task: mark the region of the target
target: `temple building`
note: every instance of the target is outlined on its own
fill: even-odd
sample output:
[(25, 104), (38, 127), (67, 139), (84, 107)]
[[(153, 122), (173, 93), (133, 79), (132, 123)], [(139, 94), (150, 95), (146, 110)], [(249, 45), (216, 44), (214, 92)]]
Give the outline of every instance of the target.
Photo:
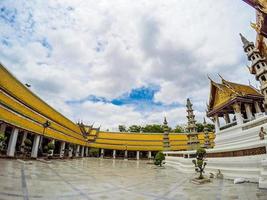
[[(221, 77), (221, 83), (217, 83), (210, 79), (210, 97), (208, 106), (207, 115), (209, 117), (214, 121), (215, 125), (215, 132), (218, 132), (229, 127), (242, 124), (252, 120), (258, 117), (263, 115), (264, 110), (263, 105), (264, 98), (260, 91), (250, 85), (245, 85), (231, 82), (226, 80)], [(223, 126), (221, 122), (221, 120), (225, 121)]]
[(188, 116), (187, 114), (188, 122), (187, 128), (188, 146), (188, 150), (190, 150), (197, 149), (199, 145), (198, 135), (197, 130), (195, 117), (193, 107), (192, 109), (193, 104), (191, 102), (189, 98), (187, 100), (186, 108), (187, 106), (187, 110)]

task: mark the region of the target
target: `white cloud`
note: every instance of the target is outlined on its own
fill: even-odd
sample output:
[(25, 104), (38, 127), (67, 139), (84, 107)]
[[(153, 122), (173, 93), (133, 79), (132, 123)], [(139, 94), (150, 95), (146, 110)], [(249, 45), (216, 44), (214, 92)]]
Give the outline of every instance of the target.
[[(153, 111), (149, 113), (134, 110), (131, 106), (117, 106), (109, 104), (87, 102), (79, 106), (65, 104), (65, 101), (83, 99), (90, 95), (102, 96), (111, 99), (119, 96), (132, 89), (151, 84), (157, 85), (161, 88), (155, 96), (155, 100), (167, 104), (177, 103), (184, 104), (187, 97), (191, 97), (200, 118), (204, 115), (205, 105), (208, 98), (209, 86), (206, 74), (213, 76), (220, 73), (231, 80), (247, 83), (248, 78), (253, 79), (246, 70), (245, 65), (247, 61), (239, 38), (238, 33), (242, 32), (252, 41), (255, 37), (255, 33), (249, 26), (250, 21), (254, 21), (255, 15), (254, 10), (242, 1), (222, 0), (218, 1), (210, 0), (201, 1), (197, 0), (184, 0), (156, 1), (139, 0), (93, 1), (72, 0), (38, 2), (22, 1), (16, 2), (7, 0), (0, 3), (2, 8), (9, 9), (11, 19), (13, 12), (15, 16), (14, 22), (8, 22), (3, 12), (0, 19), (0, 59), (22, 82), (30, 82), (33, 90), (49, 103), (74, 120), (82, 119), (89, 122), (94, 121), (107, 127), (114, 127), (120, 123), (140, 123), (161, 122), (165, 112), (172, 125), (186, 120), (183, 108), (176, 108), (163, 112)], [(50, 44), (52, 49), (41, 45), (44, 39)], [(1, 43), (3, 39), (8, 40), (8, 46)]]

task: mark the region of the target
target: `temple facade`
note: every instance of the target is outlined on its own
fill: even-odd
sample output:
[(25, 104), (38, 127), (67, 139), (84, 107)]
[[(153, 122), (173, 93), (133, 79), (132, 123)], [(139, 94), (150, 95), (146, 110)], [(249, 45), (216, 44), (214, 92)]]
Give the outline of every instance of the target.
[[(82, 157), (91, 155), (91, 150), (98, 151), (96, 156), (103, 157), (142, 159), (152, 158), (158, 151), (171, 150), (179, 151), (188, 149), (188, 145), (193, 142), (188, 143), (188, 137), (187, 133), (170, 133), (166, 117), (163, 123), (164, 133), (143, 133), (115, 132), (101, 131), (99, 126), (96, 128), (91, 125), (85, 125), (83, 122), (75, 123), (70, 120), (50, 106), (37, 96), (27, 87), (12, 75), (4, 66), (0, 64), (0, 132), (5, 136), (6, 140), (3, 152), (9, 157), (22, 156), (22, 148), (28, 138), (32, 143), (28, 157), (36, 158), (40, 156), (49, 143), (54, 144), (55, 148), (52, 152), (51, 156), (64, 158), (73, 157)], [(202, 132), (198, 134), (200, 143), (204, 144), (206, 135)], [(214, 134), (210, 132), (209, 134), (213, 146)]]
[(207, 116), (213, 120), (215, 124), (215, 132), (219, 132), (223, 130), (232, 126), (239, 125), (246, 123), (250, 121), (263, 115), (264, 111), (263, 103), (264, 101), (264, 96), (257, 89), (250, 85), (245, 85), (231, 82), (226, 80), (221, 77), (221, 83), (217, 83), (210, 79), (210, 97), (208, 106), (207, 111)]

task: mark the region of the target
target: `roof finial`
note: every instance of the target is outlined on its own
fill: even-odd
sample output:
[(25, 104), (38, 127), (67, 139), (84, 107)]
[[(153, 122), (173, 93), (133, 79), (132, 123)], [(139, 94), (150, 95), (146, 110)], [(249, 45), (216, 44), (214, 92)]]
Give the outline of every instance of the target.
[(164, 117), (164, 125), (167, 125), (168, 123), (165, 115)]
[(239, 34), (240, 36), (244, 46), (248, 45), (250, 43), (240, 32)]
[(218, 72), (218, 76), (222, 79), (222, 82), (225, 80)]
[(208, 79), (212, 82), (214, 82), (209, 75), (208, 73), (207, 75)]

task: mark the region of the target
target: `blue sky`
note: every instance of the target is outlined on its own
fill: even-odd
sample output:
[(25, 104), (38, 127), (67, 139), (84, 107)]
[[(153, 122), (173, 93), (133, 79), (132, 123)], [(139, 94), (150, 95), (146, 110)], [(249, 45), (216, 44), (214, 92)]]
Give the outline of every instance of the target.
[(200, 122), (205, 114), (205, 107), (209, 97), (209, 82), (207, 78), (207, 74), (219, 81), (217, 73), (223, 75), (227, 80), (248, 83), (249, 78), (253, 84), (257, 84), (245, 67), (248, 63), (238, 34), (242, 32), (249, 40), (255, 41), (255, 33), (250, 27), (250, 22), (255, 21), (255, 11), (241, 0), (234, 1), (230, 0), (207, 0), (203, 1), (193, 0), (148, 1), (144, 0), (133, 1), (127, 0), (116, 0), (111, 2), (107, 0), (97, 1), (68, 0), (56, 1), (13, 1), (2, 0), (0, 7), (0, 61), (23, 82), (31, 84), (31, 89), (51, 105), (74, 121), (82, 120), (87, 123), (101, 124), (103, 128), (115, 129), (120, 124), (136, 124), (161, 123), (165, 115), (172, 126), (186, 122), (186, 113), (184, 105), (188, 97), (192, 98), (197, 118)]

